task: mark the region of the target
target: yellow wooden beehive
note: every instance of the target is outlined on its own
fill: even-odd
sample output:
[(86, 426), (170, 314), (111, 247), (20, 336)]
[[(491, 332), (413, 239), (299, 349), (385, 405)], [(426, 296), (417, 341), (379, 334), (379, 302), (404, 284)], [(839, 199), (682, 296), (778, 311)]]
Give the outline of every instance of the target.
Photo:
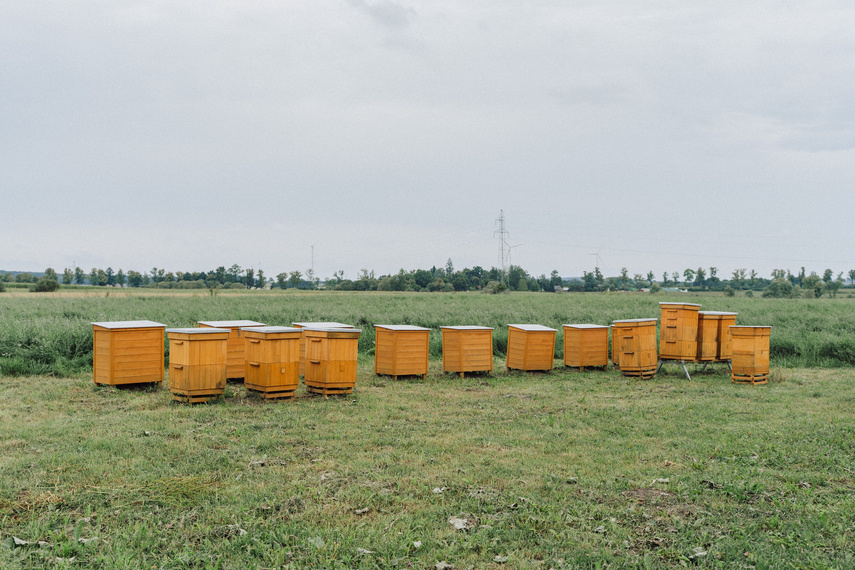
[(114, 385), (145, 383), (162, 383), (164, 376), (164, 332), (166, 325), (146, 320), (134, 321), (93, 322), (93, 382), (99, 385)]
[[(334, 322), (292, 322), (293, 327), (302, 329), (311, 327), (320, 328), (354, 328), (353, 326), (346, 324)], [(299, 372), (300, 376), (305, 376), (306, 343), (305, 338), (301, 338), (299, 349)]]
[(697, 357), (698, 313), (701, 305), (686, 303), (660, 302), (661, 314), (659, 353), (659, 360), (677, 360), (685, 362), (695, 361)]
[(265, 326), (265, 324), (249, 320), (226, 320), (222, 321), (199, 321), (200, 328), (201, 327), (226, 329), (230, 331), (227, 347), (227, 379), (233, 380), (244, 378), (245, 366), (245, 342), (241, 336), (240, 329), (244, 327), (258, 327)]
[(656, 324), (656, 318), (649, 319), (638, 319), (618, 320), (614, 321), (613, 337), (612, 341), (618, 353), (619, 367), (623, 375), (648, 379), (654, 377), (657, 369)]
[(202, 327), (200, 328), (186, 328), (166, 329), (170, 345), (169, 384), (173, 399), (187, 403), (197, 403), (211, 400), (223, 394), (225, 389), (227, 369), (227, 347), (230, 331), (225, 329)]
[(610, 325), (611, 340), (611, 360), (614, 367), (619, 367), (619, 358), (620, 352), (618, 346), (616, 332), (616, 328), (614, 324)]
[(739, 326), (735, 325), (729, 327), (732, 334), (733, 343), (732, 348), (732, 382), (758, 384), (767, 384), (769, 369), (769, 355), (771, 326)]
[(708, 311), (698, 311), (697, 360), (703, 362), (719, 362), (729, 360), (731, 351), (731, 334), (728, 327), (734, 324), (738, 314), (730, 312)]
[(733, 312), (722, 312), (719, 322), (719, 330), (718, 334), (719, 342), (719, 350), (717, 356), (717, 361), (728, 361), (732, 359), (732, 332), (729, 327), (736, 325), (737, 313)]
[(507, 369), (514, 369), (528, 371), (543, 371), (552, 370), (554, 365), (556, 329), (534, 324), (508, 324), (508, 334), (506, 364)]
[(696, 360), (702, 362), (711, 362), (716, 360), (719, 350), (719, 324), (720, 316), (711, 311), (698, 311), (697, 338), (697, 351)]
[(491, 372), (493, 368), (492, 328), (480, 326), (442, 326), (441, 330), (442, 338), (443, 372), (451, 372), (458, 373), (462, 379), (466, 372)]
[(564, 338), (563, 342), (565, 366), (582, 368), (587, 367), (606, 367), (609, 359), (609, 327), (604, 325), (586, 324), (563, 324)]
[(346, 394), (352, 393), (357, 379), (357, 362), (358, 340), (362, 330), (353, 328), (325, 328), (303, 327), (302, 335), (306, 343), (306, 355), (304, 381), (309, 392), (323, 395)]
[(301, 329), (288, 327), (269, 326), (241, 328), (241, 334), (245, 343), (245, 364), (244, 383), (247, 389), (258, 392), (266, 399), (281, 398), (294, 398), (299, 384), (299, 345), (302, 334)]
[(400, 376), (418, 375), (426, 379), (428, 372), (429, 340), (430, 329), (411, 325), (375, 325), (375, 375), (389, 375), (396, 379)]

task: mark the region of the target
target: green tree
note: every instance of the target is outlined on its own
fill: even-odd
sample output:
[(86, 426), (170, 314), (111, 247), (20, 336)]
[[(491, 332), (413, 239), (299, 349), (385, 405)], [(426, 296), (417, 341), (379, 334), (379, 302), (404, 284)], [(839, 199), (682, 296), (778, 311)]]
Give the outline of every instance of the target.
[(454, 271), (454, 267), (451, 259), (450, 257), (447, 261), (445, 268), (445, 276), (450, 278)]
[(815, 272), (811, 272), (811, 274), (801, 279), (801, 287), (807, 297), (820, 298), (825, 291), (825, 283)]
[(709, 278), (711, 285), (711, 287), (715, 288), (720, 280), (717, 276), (718, 269), (715, 267), (709, 267)]
[(299, 271), (292, 271), (289, 273), (289, 277), (288, 281), (292, 289), (293, 288), (297, 288), (302, 282), (302, 273)]
[(286, 289), (288, 284), (288, 274), (286, 271), (276, 275), (276, 281), (280, 289)]
[(783, 277), (775, 277), (765, 289), (762, 295), (765, 298), (791, 298), (794, 294), (794, 288), (791, 282)]
[(627, 289), (629, 282), (628, 271), (626, 267), (622, 267), (620, 271), (620, 287), (623, 289)]
[(259, 268), (257, 275), (255, 286), (260, 289), (264, 289), (266, 285), (266, 280), (263, 271)]
[(112, 268), (108, 267), (105, 271), (107, 282), (106, 280), (106, 285), (111, 286), (115, 284), (115, 276)]
[(225, 282), (230, 283), (240, 282), (242, 280), (240, 279), (243, 269), (237, 264), (233, 264), (229, 269), (225, 271)]
[(850, 283), (851, 284), (855, 285), (855, 269), (851, 269), (853, 270), (849, 270), (848, 275)]
[(836, 298), (839, 289), (843, 286), (843, 282), (842, 278), (838, 277), (838, 278), (832, 281), (826, 282), (826, 288), (831, 298)]
[(139, 272), (133, 270), (129, 270), (128, 275), (128, 286), (131, 287), (138, 288), (142, 286), (143, 282), (143, 275)]
[(241, 280), (247, 288), (252, 288), (255, 283), (255, 271), (248, 267), (245, 271), (245, 278)]
[(830, 268), (825, 270), (822, 279), (826, 284), (832, 281), (833, 277), (833, 273), (831, 269)]
[(51, 279), (58, 282), (59, 278), (55, 270), (49, 267), (45, 269), (44, 276), (45, 278)]
[(519, 266), (515, 265), (510, 265), (508, 272), (508, 279), (509, 283), (513, 284), (515, 288), (519, 285), (521, 279), (527, 279), (527, 275), (524, 269)]
[(125, 286), (126, 278), (125, 274), (121, 268), (120, 267), (116, 274), (115, 279), (116, 284), (120, 287), (121, 287)]
[(453, 277), (451, 281), (453, 287), (455, 291), (467, 291), (469, 288), (469, 282), (465, 275), (461, 272), (457, 272)]
[(696, 272), (695, 281), (701, 288), (705, 287), (706, 283), (706, 273), (703, 267), (699, 267)]
[(685, 283), (686, 285), (690, 285), (694, 282), (695, 272), (695, 271), (689, 268), (688, 267), (685, 271), (684, 269), (683, 275), (685, 279)]
[(70, 268), (66, 267), (63, 272), (62, 280), (63, 284), (67, 285), (72, 283), (74, 278), (73, 272)]

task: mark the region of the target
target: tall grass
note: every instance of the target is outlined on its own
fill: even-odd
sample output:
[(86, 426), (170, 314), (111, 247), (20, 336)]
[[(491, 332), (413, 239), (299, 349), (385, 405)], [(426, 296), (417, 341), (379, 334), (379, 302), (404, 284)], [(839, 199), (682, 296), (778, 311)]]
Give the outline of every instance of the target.
[(227, 320), (250, 319), (272, 325), (288, 325), (296, 321), (336, 321), (362, 328), (358, 349), (369, 356), (373, 352), (375, 324), (412, 324), (432, 329), (430, 351), (433, 357), (441, 356), (441, 325), (478, 325), (494, 327), (494, 353), (505, 354), (508, 323), (536, 323), (559, 329), (556, 358), (563, 357), (560, 331), (563, 323), (609, 324), (616, 319), (659, 317), (659, 301), (682, 301), (702, 304), (702, 310), (725, 310), (739, 312), (738, 324), (772, 325), (771, 356), (776, 366), (835, 367), (855, 365), (855, 299), (794, 299), (730, 298), (718, 295), (579, 294), (514, 293), (510, 295), (329, 292), (229, 292), (213, 297), (201, 292), (122, 292), (115, 293), (2, 294), (0, 305), (0, 375), (45, 374), (64, 376), (88, 369), (92, 362), (92, 332), (90, 322), (148, 319), (174, 327), (194, 326), (200, 320)]

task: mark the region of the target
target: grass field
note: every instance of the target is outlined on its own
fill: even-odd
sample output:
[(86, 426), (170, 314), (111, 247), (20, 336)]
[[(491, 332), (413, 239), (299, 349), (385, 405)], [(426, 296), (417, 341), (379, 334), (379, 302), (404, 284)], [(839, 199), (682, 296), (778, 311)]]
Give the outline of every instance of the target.
[[(171, 402), (168, 390), (98, 388), (88, 378), (8, 377), (0, 385), (0, 518), (7, 547), (0, 549), (2, 567), (198, 568), (431, 568), (442, 561), (457, 568), (664, 568), (684, 564), (705, 568), (851, 568), (855, 562), (855, 371), (776, 369), (768, 386), (733, 385), (724, 367), (686, 380), (674, 369), (645, 382), (627, 380), (613, 370), (581, 372), (559, 368), (548, 374), (503, 373), (499, 358), (495, 374), (463, 378), (441, 374), (436, 362), (427, 380), (393, 380), (372, 375), (371, 359), (363, 357), (355, 395), (345, 398), (300, 397), (294, 402), (266, 403), (232, 383), (222, 401), (192, 407)], [(31, 544), (11, 547), (12, 536)]]
[[(359, 293), (256, 291), (226, 292), (214, 298), (196, 291), (94, 289), (50, 294), (0, 293), (0, 375), (40, 374), (69, 375), (92, 368), (92, 321), (133, 320), (148, 319), (174, 327), (194, 326), (198, 320), (250, 319), (272, 325), (288, 325), (295, 321), (336, 321), (362, 328), (359, 352), (372, 355), (375, 324), (411, 324), (431, 328), (431, 355), (441, 356), (440, 325), (478, 325), (494, 327), (494, 354), (504, 356), (508, 323), (535, 323), (560, 329), (563, 323), (609, 324), (616, 319), (659, 317), (659, 301), (699, 302), (704, 310), (723, 310), (739, 312), (737, 324), (772, 325), (771, 356), (776, 366), (835, 367), (855, 365), (855, 299), (770, 299), (738, 297), (731, 298), (716, 294), (694, 295), (657, 295), (630, 293), (582, 294), (515, 293), (510, 295), (399, 293)], [(563, 358), (560, 341), (556, 348), (556, 358)]]
[[(35, 361), (45, 373), (0, 378), (0, 520), (5, 547), (0, 547), (0, 568), (432, 568), (444, 562), (457, 568), (668, 568), (682, 565), (706, 568), (851, 568), (855, 563), (855, 373), (841, 357), (820, 357), (832, 347), (845, 357), (855, 310), (852, 300), (771, 300), (706, 296), (678, 299), (701, 303), (704, 310), (738, 310), (740, 324), (772, 324), (775, 352), (768, 386), (733, 385), (724, 366), (686, 378), (672, 365), (650, 381), (627, 380), (614, 370), (579, 372), (562, 368), (560, 358), (553, 373), (505, 373), (503, 352), (508, 322), (534, 322), (548, 325), (658, 316), (658, 301), (677, 299), (647, 295), (475, 295), (243, 294), (231, 296), (61, 294), (0, 296), (0, 363), (18, 374)], [(152, 319), (173, 326), (190, 326), (200, 319), (252, 319), (277, 325), (299, 320), (336, 320), (363, 327), (357, 390), (349, 398), (311, 398), (301, 391), (294, 402), (264, 402), (232, 382), (219, 402), (194, 407), (172, 403), (168, 389), (117, 389), (92, 385), (90, 321)], [(427, 379), (394, 380), (373, 376), (373, 323), (422, 325), (479, 324), (496, 327), (494, 374), (462, 378), (442, 374), (437, 333), (432, 334), (431, 371)], [(795, 367), (807, 358), (816, 358), (814, 368)]]

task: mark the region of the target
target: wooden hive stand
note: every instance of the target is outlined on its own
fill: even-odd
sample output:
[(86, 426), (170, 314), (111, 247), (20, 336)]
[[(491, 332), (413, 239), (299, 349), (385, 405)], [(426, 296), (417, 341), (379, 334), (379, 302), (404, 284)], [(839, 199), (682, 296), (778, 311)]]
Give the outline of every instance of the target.
[(527, 371), (551, 371), (554, 365), (556, 329), (551, 328), (536, 324), (508, 324), (508, 331), (506, 368)]
[(657, 372), (666, 361), (672, 361), (679, 362), (687, 378), (692, 380), (686, 367), (686, 362), (693, 362), (697, 360), (698, 316), (700, 305), (688, 303), (666, 302), (660, 302), (661, 316), (659, 351)]
[(587, 367), (600, 367), (604, 368), (608, 365), (609, 357), (609, 327), (604, 325), (586, 324), (563, 324), (563, 336), (564, 366), (578, 368), (583, 371)]
[(98, 385), (110, 385), (115, 386), (131, 384), (148, 383), (161, 384), (164, 379), (164, 332), (166, 325), (146, 320), (131, 321), (93, 322), (93, 382)]
[[(291, 322), (293, 327), (302, 329), (309, 328), (346, 328), (350, 329), (355, 328), (351, 325), (335, 322)], [(299, 376), (305, 376), (306, 352), (306, 342), (305, 337), (302, 337), (300, 341), (299, 350)]]
[(734, 325), (729, 327), (732, 334), (733, 344), (731, 382), (755, 384), (766, 384), (768, 380), (769, 368), (769, 355), (771, 326), (740, 326)]
[(730, 366), (732, 351), (732, 337), (729, 327), (735, 324), (737, 313), (731, 312), (709, 311), (698, 311), (698, 327), (697, 360), (703, 363), (701, 371), (705, 370), (708, 364), (715, 363), (725, 363)]
[(648, 379), (654, 378), (658, 370), (657, 361), (656, 334), (656, 318), (649, 319), (631, 319), (614, 321), (613, 337), (612, 342), (618, 353), (619, 368), (624, 376)]
[(442, 340), (443, 372), (459, 373), (460, 378), (464, 378), (466, 372), (493, 372), (493, 357), (492, 328), (480, 326), (441, 326)]
[(391, 375), (396, 381), (399, 376), (415, 375), (426, 379), (428, 372), (429, 340), (430, 329), (411, 325), (375, 325), (375, 375)]
[(174, 400), (191, 404), (211, 401), (224, 394), (227, 370), (227, 345), (230, 331), (226, 329), (203, 328), (186, 328), (166, 329), (170, 344), (169, 386)]
[(304, 379), (308, 393), (326, 396), (352, 394), (357, 378), (357, 362), (358, 340), (361, 334), (361, 329), (349, 328), (324, 328), (306, 327), (301, 331), (306, 344), (306, 359)]
[(221, 321), (198, 321), (200, 327), (225, 329), (229, 330), (229, 335), (227, 347), (227, 380), (240, 380), (244, 378), (245, 366), (245, 343), (241, 335), (241, 328), (246, 327), (262, 327), (266, 324), (248, 320), (225, 320)]
[(287, 327), (269, 326), (241, 328), (241, 333), (245, 343), (245, 363), (244, 384), (248, 390), (258, 393), (263, 399), (293, 399), (299, 386), (299, 343), (302, 336), (302, 329)]

